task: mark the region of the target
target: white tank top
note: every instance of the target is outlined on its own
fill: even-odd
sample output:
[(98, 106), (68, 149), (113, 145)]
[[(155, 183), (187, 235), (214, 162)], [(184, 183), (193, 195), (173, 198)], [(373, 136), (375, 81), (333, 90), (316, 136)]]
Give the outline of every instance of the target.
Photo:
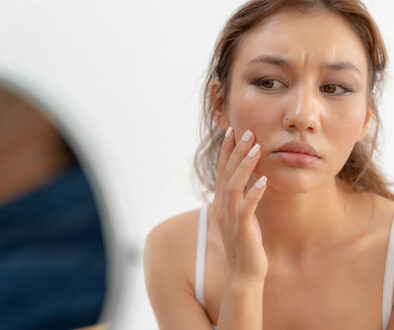
[[(208, 203), (200, 209), (198, 230), (196, 256), (195, 281), (195, 295), (197, 299), (204, 308), (206, 309), (203, 292), (204, 282), (205, 264), (206, 248), (207, 232), (208, 210)], [(387, 330), (391, 315), (392, 307), (392, 296), (394, 280), (394, 219), (393, 217), (390, 233), (387, 251), (383, 287), (382, 312), (382, 318), (383, 330)], [(216, 327), (213, 323), (213, 328), (216, 329)]]

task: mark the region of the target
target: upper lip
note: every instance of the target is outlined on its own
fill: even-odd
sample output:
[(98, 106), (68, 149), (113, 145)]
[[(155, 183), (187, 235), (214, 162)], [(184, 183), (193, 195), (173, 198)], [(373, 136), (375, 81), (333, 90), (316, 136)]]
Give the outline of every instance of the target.
[(280, 152), (278, 151), (287, 152), (294, 152), (307, 154), (313, 156), (318, 157), (320, 158), (316, 151), (311, 145), (294, 141), (292, 141), (283, 145), (277, 150), (274, 152)]

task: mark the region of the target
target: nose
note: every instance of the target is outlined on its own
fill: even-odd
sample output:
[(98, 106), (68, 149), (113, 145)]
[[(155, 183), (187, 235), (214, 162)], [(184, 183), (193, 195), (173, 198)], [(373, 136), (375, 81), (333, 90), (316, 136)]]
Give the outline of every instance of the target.
[(297, 89), (295, 88), (292, 96), (287, 101), (287, 108), (283, 120), (283, 125), (287, 131), (296, 130), (302, 132), (306, 131), (312, 133), (316, 133), (320, 128), (320, 120), (322, 103), (319, 101), (317, 92), (310, 86), (306, 86), (304, 85)]

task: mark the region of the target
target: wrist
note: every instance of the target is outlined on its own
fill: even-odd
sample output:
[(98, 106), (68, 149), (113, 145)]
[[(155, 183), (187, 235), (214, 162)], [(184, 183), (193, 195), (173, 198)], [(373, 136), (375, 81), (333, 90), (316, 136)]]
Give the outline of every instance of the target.
[(238, 274), (231, 274), (228, 280), (228, 284), (233, 290), (240, 291), (244, 291), (249, 289), (256, 290), (263, 289), (264, 287), (265, 280), (265, 276), (260, 278), (247, 276)]

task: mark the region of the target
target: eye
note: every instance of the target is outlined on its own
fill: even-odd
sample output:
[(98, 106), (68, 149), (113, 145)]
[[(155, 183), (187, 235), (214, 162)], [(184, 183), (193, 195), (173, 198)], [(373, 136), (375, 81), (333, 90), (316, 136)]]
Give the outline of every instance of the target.
[(285, 86), (280, 81), (273, 79), (259, 79), (255, 81), (254, 84), (260, 87), (264, 90), (271, 91), (269, 90), (274, 90), (274, 88), (275, 86), (280, 87), (280, 85)]
[[(328, 93), (326, 94), (337, 95), (343, 95), (353, 91), (351, 89), (343, 87), (343, 86), (332, 84), (327, 84), (322, 87), (323, 92)], [(339, 87), (343, 92), (339, 94), (336, 94), (334, 93)]]

